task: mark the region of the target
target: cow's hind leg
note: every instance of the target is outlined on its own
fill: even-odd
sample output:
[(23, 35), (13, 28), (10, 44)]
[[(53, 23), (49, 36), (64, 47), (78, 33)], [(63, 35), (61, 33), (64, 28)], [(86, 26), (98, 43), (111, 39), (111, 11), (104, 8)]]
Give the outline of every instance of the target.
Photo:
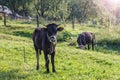
[(94, 41), (94, 40), (92, 40), (92, 50), (94, 50), (94, 44), (95, 46)]
[(54, 51), (51, 55), (51, 57), (52, 69), (53, 72), (56, 72), (55, 68), (54, 63), (55, 52)]
[(36, 46), (35, 48), (36, 53), (36, 57), (37, 63), (36, 70), (39, 70), (39, 50)]
[(46, 72), (49, 73), (49, 61), (48, 54), (46, 53), (44, 53), (45, 63), (46, 68)]

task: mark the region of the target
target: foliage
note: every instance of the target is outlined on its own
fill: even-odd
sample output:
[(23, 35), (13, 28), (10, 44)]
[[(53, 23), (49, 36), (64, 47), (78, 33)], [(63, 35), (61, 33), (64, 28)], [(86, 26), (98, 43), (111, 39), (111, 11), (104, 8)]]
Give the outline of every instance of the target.
[(71, 35), (73, 35), (71, 33), (67, 31), (65, 31), (61, 32), (58, 36), (58, 41), (67, 41), (71, 39)]
[(54, 21), (66, 18), (67, 12), (66, 14), (67, 10), (67, 3), (65, 3), (65, 0), (38, 0), (40, 1), (36, 0), (34, 2), (34, 3), (36, 11), (39, 15), (39, 16), (48, 20), (54, 20)]
[[(119, 18), (119, 7), (114, 11), (113, 7), (112, 9), (111, 6), (112, 4), (107, 3), (110, 1), (106, 0), (107, 1), (103, 0), (72, 0), (8, 0), (0, 0), (1, 5), (6, 6), (11, 9), (14, 14), (17, 13), (23, 16), (28, 16), (30, 15), (35, 18), (36, 15), (39, 14), (40, 23), (48, 21), (61, 21), (59, 22), (64, 23), (64, 27), (67, 20), (68, 21), (72, 21), (72, 24), (79, 23), (87, 23), (85, 22), (90, 21), (96, 19), (101, 19), (105, 20), (108, 19), (112, 22), (115, 16), (117, 17), (115, 18)], [(113, 12), (114, 12), (116, 13), (114, 15)]]
[[(69, 4), (70, 13), (69, 17), (72, 18), (74, 17), (75, 18), (80, 22), (84, 22), (85, 20), (90, 18), (91, 17), (97, 17), (97, 13), (96, 8), (97, 10), (96, 6), (97, 7), (95, 3), (93, 3), (93, 0), (80, 0), (76, 1), (71, 1)], [(94, 14), (93, 12), (94, 10)]]
[(31, 4), (33, 0), (3, 0), (5, 1), (1, 0), (0, 1), (1, 5), (6, 6), (11, 10), (13, 14), (18, 13), (22, 15), (24, 15), (24, 12), (26, 16), (31, 15), (29, 13), (31, 12), (29, 12), (31, 9)]

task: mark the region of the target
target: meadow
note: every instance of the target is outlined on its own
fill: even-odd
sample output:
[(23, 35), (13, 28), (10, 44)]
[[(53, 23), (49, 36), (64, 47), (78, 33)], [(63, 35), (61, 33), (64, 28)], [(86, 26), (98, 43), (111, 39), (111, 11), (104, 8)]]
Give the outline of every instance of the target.
[[(66, 27), (64, 27), (64, 31), (59, 33), (58, 38), (58, 42), (56, 51), (55, 62), (55, 66), (57, 71), (58, 72), (54, 73), (51, 71), (51, 63), (50, 66), (50, 73), (45, 73), (45, 63), (43, 55), (43, 52), (40, 56), (40, 70), (36, 72), (36, 58), (35, 51), (33, 46), (32, 37), (32, 33), (36, 27), (35, 24), (28, 24), (20, 22), (8, 21), (7, 24), (9, 24), (6, 28), (3, 24), (1, 20), (0, 22), (0, 80), (120, 80), (120, 28), (116, 26), (111, 26), (108, 30), (100, 26), (94, 26), (96, 27), (85, 25), (83, 26), (78, 24), (74, 25), (76, 26), (75, 30), (72, 30), (71, 25), (72, 24), (66, 24)], [(90, 50), (82, 50), (78, 48), (76, 41), (77, 37), (79, 33), (83, 32), (84, 31), (90, 31), (95, 33), (96, 35), (96, 41), (97, 43), (96, 48), (94, 51)], [(70, 45), (70, 44), (74, 44), (75, 45)]]

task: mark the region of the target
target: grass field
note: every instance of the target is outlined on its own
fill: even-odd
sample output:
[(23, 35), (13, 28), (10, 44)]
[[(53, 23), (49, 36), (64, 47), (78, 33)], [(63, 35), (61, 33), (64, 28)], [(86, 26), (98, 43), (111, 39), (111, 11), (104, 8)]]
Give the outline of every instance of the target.
[[(26, 24), (18, 22), (8, 22), (9, 25), (7, 27), (3, 26), (3, 24), (0, 20), (0, 80), (120, 80), (120, 35), (119, 31), (120, 28), (116, 29), (118, 30), (113, 29), (118, 27), (110, 27), (109, 31), (104, 28), (98, 27), (93, 27), (81, 26), (77, 24), (76, 25), (76, 29), (72, 31), (71, 24), (67, 24), (64, 31), (59, 33), (59, 37), (57, 38), (61, 39), (60, 34), (61, 36), (65, 33), (71, 34), (70, 39), (69, 38), (65, 41), (58, 41), (57, 48), (57, 50), (55, 58), (55, 64), (57, 72), (56, 73), (52, 73), (51, 68), (51, 63), (50, 66), (50, 73), (46, 74), (45, 71), (45, 65), (44, 67), (45, 62), (43, 57), (43, 53), (40, 57), (40, 70), (36, 72), (36, 58), (35, 51), (33, 47), (33, 44), (31, 36), (32, 36), (32, 33), (36, 26), (33, 24)], [(77, 48), (76, 40), (78, 34), (84, 31), (91, 31), (95, 33), (96, 34), (97, 44), (96, 49), (95, 51), (89, 50), (81, 50)], [(71, 43), (75, 43), (76, 45), (72, 46), (67, 46)], [(24, 60), (24, 53), (26, 53), (26, 57)]]

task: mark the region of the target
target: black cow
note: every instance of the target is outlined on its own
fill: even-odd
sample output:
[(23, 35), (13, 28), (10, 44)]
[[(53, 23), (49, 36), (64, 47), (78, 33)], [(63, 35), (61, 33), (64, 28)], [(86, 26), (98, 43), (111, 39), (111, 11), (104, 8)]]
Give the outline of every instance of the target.
[(86, 43), (88, 46), (88, 51), (90, 48), (90, 44), (92, 44), (92, 50), (94, 50), (95, 40), (95, 35), (91, 32), (83, 32), (80, 34), (79, 35), (77, 39), (77, 41), (79, 48), (84, 49), (86, 49)]
[(49, 72), (49, 60), (48, 56), (50, 53), (51, 57), (52, 69), (53, 72), (56, 72), (54, 64), (55, 51), (55, 47), (57, 42), (57, 32), (60, 31), (61, 31), (65, 28), (59, 27), (57, 26), (60, 26), (54, 23), (50, 23), (52, 24), (49, 24), (45, 27), (47, 28), (41, 28), (39, 27), (35, 29), (33, 33), (33, 37), (34, 47), (36, 52), (37, 64), (36, 69), (39, 70), (39, 54), (41, 54), (42, 49), (44, 53), (45, 63), (46, 61), (45, 67), (46, 65), (46, 71)]

